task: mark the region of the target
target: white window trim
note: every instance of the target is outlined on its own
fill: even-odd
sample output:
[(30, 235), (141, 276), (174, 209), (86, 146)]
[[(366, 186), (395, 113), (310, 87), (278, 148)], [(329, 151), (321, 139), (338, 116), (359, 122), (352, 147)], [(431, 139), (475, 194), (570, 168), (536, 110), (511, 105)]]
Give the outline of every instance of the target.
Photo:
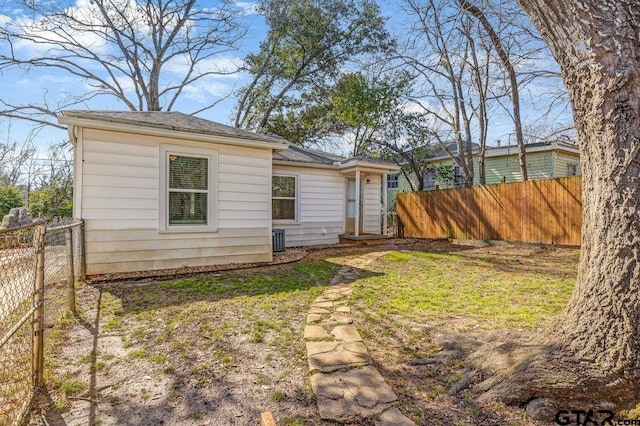
[[(566, 165), (566, 177), (580, 176), (578, 175), (580, 175), (579, 164), (580, 163), (574, 162), (567, 162)], [(569, 171), (570, 167), (575, 167), (575, 174), (569, 174)]]
[[(387, 175), (387, 190), (397, 190), (399, 187), (399, 174), (391, 173)], [(390, 187), (389, 184), (391, 183), (395, 183), (395, 187)], [(393, 177), (394, 179), (391, 178)]]
[[(161, 144), (159, 152), (159, 233), (166, 233), (209, 232), (218, 232), (218, 208), (219, 204), (218, 195), (218, 150), (202, 148), (177, 145), (169, 145)], [(168, 175), (169, 171), (168, 162), (169, 155), (201, 157), (208, 158), (208, 185), (207, 214), (207, 225), (169, 225), (168, 220)]]
[[(272, 219), (272, 224), (300, 224), (300, 175), (297, 173), (290, 173), (286, 172), (282, 173), (281, 172), (273, 171), (272, 174), (270, 193), (271, 195), (273, 193), (272, 187), (273, 177), (281, 176), (282, 177), (295, 177), (295, 210), (294, 219)], [(291, 197), (275, 197), (271, 196), (271, 209), (273, 209), (272, 204), (273, 198), (280, 199), (288, 199)]]

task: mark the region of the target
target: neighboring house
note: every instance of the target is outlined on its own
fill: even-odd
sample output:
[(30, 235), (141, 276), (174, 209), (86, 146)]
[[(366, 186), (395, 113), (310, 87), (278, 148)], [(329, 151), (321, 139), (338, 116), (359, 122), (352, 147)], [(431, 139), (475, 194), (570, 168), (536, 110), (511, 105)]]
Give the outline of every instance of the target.
[[(527, 170), (529, 180), (542, 179), (580, 175), (580, 154), (577, 146), (567, 142), (554, 141), (526, 144), (526, 151)], [(514, 182), (522, 180), (517, 146), (489, 147), (486, 152), (485, 163), (485, 176), (486, 184), (494, 184), (504, 182)], [(427, 160), (432, 167), (423, 173), (424, 190), (446, 189), (467, 186), (465, 176), (460, 168), (446, 152), (440, 151)], [(399, 172), (398, 177), (389, 177), (391, 183), (388, 186), (388, 197), (390, 206), (395, 206), (395, 193), (400, 192), (407, 192), (412, 191), (409, 179), (417, 189), (417, 177), (412, 172), (406, 176)], [(476, 148), (474, 152), (474, 180), (473, 185), (479, 185), (478, 153)]]
[[(281, 138), (261, 135), (175, 112), (64, 111), (59, 118), (59, 123), (67, 125), (74, 148), (74, 216), (84, 219), (87, 274), (114, 273), (231, 263), (259, 262), (272, 260), (272, 228), (285, 229), (287, 246), (338, 242), (338, 235), (344, 233), (381, 233), (382, 224), (380, 199), (385, 199), (381, 184), (389, 170), (397, 170), (393, 165), (360, 158), (347, 159), (291, 146)], [(357, 217), (361, 226), (353, 228)]]

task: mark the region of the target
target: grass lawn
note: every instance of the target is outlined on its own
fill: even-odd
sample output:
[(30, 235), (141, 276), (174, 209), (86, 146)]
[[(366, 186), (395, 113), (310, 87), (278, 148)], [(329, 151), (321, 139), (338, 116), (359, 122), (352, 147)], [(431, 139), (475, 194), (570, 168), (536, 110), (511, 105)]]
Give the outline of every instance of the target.
[(569, 249), (544, 249), (529, 247), (495, 246), (482, 248), (460, 247), (454, 250), (415, 250), (390, 253), (368, 268), (368, 276), (357, 281), (351, 301), (356, 323), (376, 363), (399, 396), (401, 410), (419, 424), (430, 425), (519, 424), (534, 424), (523, 412), (505, 407), (481, 407), (474, 405), (474, 395), (468, 394), (462, 399), (447, 396), (446, 392), (461, 376), (468, 363), (467, 356), (482, 343), (506, 338), (528, 339), (535, 331), (548, 325), (566, 306), (575, 282), (578, 251)]
[[(293, 264), (165, 281), (125, 282), (83, 286), (78, 292), (79, 319), (63, 322), (50, 332), (58, 346), (47, 355), (46, 385), (48, 393), (39, 406), (51, 425), (181, 424), (254, 425), (262, 411), (271, 411), (280, 425), (328, 425), (319, 418), (310, 386), (303, 333), (305, 317), (313, 300), (323, 291), (345, 260), (371, 249), (351, 249), (346, 251), (316, 252), (306, 260)], [(484, 341), (506, 337), (524, 339), (550, 322), (566, 304), (575, 279), (578, 251), (505, 246), (475, 247), (424, 245), (392, 252), (367, 267), (355, 283), (350, 305), (355, 322), (378, 368), (399, 397), (399, 408), (420, 425), (532, 424), (521, 411), (500, 407), (476, 406), (473, 395), (450, 397), (445, 394), (468, 364), (467, 356)]]

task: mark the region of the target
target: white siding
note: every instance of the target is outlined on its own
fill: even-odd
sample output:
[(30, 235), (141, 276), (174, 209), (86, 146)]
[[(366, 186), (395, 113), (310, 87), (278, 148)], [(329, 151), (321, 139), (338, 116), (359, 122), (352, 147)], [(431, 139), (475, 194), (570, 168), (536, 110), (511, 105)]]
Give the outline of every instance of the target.
[(298, 187), (297, 192), (298, 219), (296, 223), (284, 221), (273, 221), (273, 229), (285, 229), (285, 241), (287, 247), (324, 244), (333, 244), (338, 243), (338, 235), (342, 233), (344, 229), (346, 178), (337, 171), (310, 168), (292, 167), (278, 167), (273, 169), (273, 174), (285, 174), (297, 176)]
[[(81, 141), (82, 165), (82, 204), (80, 214), (85, 221), (87, 273), (92, 274), (146, 270), (240, 262), (267, 261), (271, 259), (270, 212), (270, 183), (271, 152), (267, 149), (244, 148), (195, 142), (191, 143), (164, 138), (95, 130), (84, 128)], [(214, 165), (219, 199), (211, 200), (210, 206), (218, 212), (218, 232), (160, 232), (160, 166), (160, 144), (180, 145), (212, 149), (218, 151), (218, 165)]]
[[(347, 177), (336, 170), (328, 170), (313, 168), (279, 166), (273, 169), (273, 174), (297, 175), (298, 182), (297, 195), (298, 219), (296, 223), (284, 221), (273, 221), (273, 229), (285, 229), (285, 242), (287, 247), (291, 247), (338, 243), (338, 236), (344, 232), (344, 228), (346, 197), (346, 185)], [(362, 177), (363, 217), (363, 232), (377, 234), (381, 233), (381, 175), (369, 173)]]

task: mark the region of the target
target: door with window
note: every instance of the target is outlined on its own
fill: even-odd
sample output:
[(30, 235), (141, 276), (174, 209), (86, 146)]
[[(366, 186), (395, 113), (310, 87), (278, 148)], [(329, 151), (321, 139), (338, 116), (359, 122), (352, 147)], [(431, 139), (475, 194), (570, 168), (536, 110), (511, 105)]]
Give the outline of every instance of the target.
[[(355, 234), (356, 201), (356, 179), (347, 179), (346, 215), (345, 233), (350, 234)], [(363, 215), (362, 197), (363, 193), (362, 182), (360, 182), (360, 199), (358, 199), (360, 212), (359, 225), (359, 233), (362, 233)]]

